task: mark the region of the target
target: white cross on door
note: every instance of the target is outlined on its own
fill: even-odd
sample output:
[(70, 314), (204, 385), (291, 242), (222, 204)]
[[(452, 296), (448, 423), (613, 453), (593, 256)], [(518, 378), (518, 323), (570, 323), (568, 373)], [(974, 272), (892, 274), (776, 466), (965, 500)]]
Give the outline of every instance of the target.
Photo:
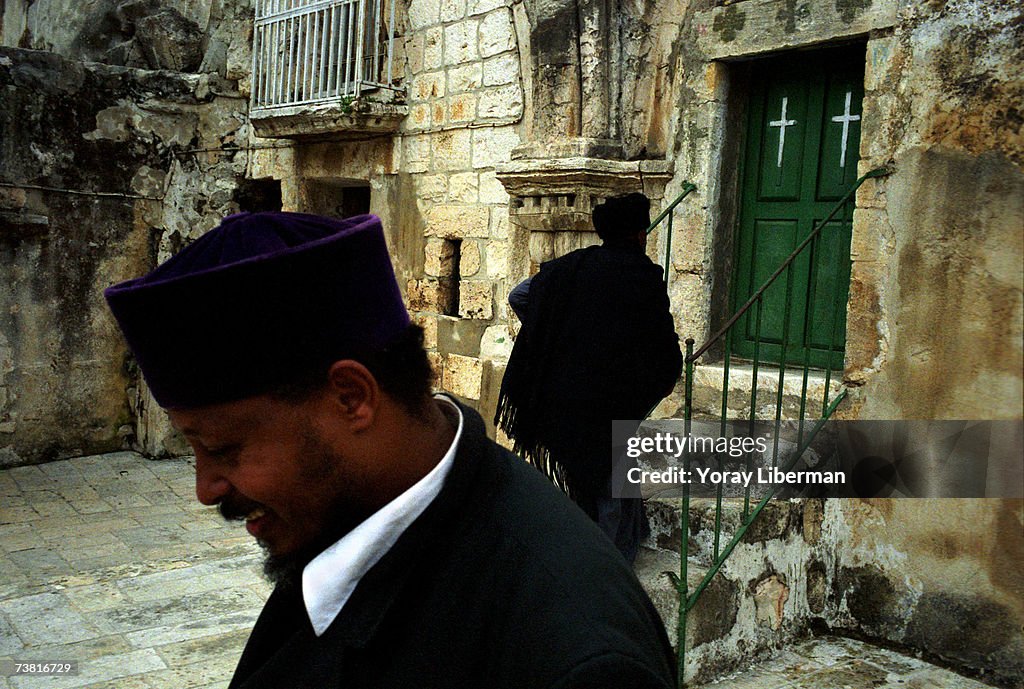
[(783, 153), (785, 144), (785, 138), (786, 128), (796, 124), (796, 120), (787, 120), (788, 97), (783, 97), (782, 102), (780, 119), (768, 122), (770, 127), (779, 127), (779, 138), (777, 158), (777, 167), (782, 168)]
[(831, 118), (832, 122), (842, 123), (841, 153), (840, 158), (840, 167), (845, 169), (845, 159), (848, 140), (849, 128), (850, 123), (861, 119), (859, 115), (852, 115), (851, 111), (852, 91), (847, 91), (845, 95), (845, 106), (843, 114)]

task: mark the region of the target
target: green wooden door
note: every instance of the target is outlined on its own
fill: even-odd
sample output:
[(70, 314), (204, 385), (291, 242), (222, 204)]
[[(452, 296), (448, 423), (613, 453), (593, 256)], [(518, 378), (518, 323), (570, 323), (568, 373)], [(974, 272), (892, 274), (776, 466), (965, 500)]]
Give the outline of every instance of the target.
[[(740, 213), (733, 296), (734, 309), (743, 305), (850, 189), (857, 177), (861, 105), (863, 96), (864, 48), (815, 51), (757, 62), (752, 71), (746, 142), (741, 178)], [(842, 368), (850, 268), (850, 243), (853, 207), (851, 200), (822, 231), (821, 236), (801, 253), (789, 276), (784, 272), (765, 293), (759, 320), (756, 307), (745, 316), (732, 340), (733, 354), (748, 358), (755, 356), (755, 341), (760, 333), (759, 360), (809, 364), (816, 367)]]

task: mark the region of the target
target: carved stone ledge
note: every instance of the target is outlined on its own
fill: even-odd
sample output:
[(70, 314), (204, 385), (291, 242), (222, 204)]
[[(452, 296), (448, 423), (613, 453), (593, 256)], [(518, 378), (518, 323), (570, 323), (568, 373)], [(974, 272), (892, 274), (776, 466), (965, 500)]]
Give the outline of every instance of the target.
[[(666, 184), (672, 178), (672, 163), (660, 160), (628, 161), (579, 156), (560, 158), (534, 159), (515, 159), (496, 167), (497, 176), (511, 197), (510, 213), (516, 226), (529, 231), (528, 248), (531, 274), (543, 262), (599, 241), (593, 230), (591, 218), (593, 208), (609, 197), (640, 191), (651, 199), (653, 209), (661, 205)], [(566, 145), (581, 145), (577, 140)], [(584, 140), (583, 147), (592, 143)]]
[(514, 160), (497, 166), (497, 176), (511, 197), (510, 211), (520, 225), (532, 231), (561, 232), (592, 232), (590, 221), (592, 208), (608, 197), (634, 192), (642, 192), (652, 199), (652, 206), (657, 207), (664, 194), (665, 187), (672, 175), (672, 165), (669, 161), (653, 160), (627, 161), (582, 157), (571, 158)]
[(267, 138), (293, 138), (316, 137), (340, 140), (365, 138), (369, 135), (391, 134), (398, 131), (402, 119), (407, 115), (408, 109), (405, 105), (364, 100), (358, 101), (325, 103), (269, 108), (253, 108), (250, 113), (250, 119), (257, 135)]
[(513, 160), (496, 166), (497, 176), (509, 194), (515, 197), (547, 196), (586, 193), (590, 196), (608, 197), (631, 192), (643, 192), (653, 199), (663, 197), (664, 187), (672, 176), (672, 162), (660, 160), (625, 161), (586, 157), (569, 158)]

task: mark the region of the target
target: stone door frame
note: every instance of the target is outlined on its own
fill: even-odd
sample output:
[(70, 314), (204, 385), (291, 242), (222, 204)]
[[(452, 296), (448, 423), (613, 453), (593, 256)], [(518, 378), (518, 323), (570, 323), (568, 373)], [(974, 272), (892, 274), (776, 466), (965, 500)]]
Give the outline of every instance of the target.
[[(670, 198), (685, 180), (695, 183), (703, 194), (701, 208), (686, 208), (684, 236), (674, 246), (670, 293), (681, 337), (694, 337), (700, 344), (731, 314), (729, 298), (733, 274), (734, 232), (738, 214), (738, 166), (742, 153), (742, 131), (745, 118), (743, 90), (748, 61), (801, 49), (830, 47), (850, 43), (866, 43), (865, 92), (871, 90), (878, 71), (877, 55), (884, 54), (897, 20), (897, 0), (879, 0), (857, 11), (842, 12), (830, 3), (808, 3), (804, 15), (793, 16), (792, 3), (782, 0), (743, 0), (694, 13), (681, 40), (694, 39), (694, 63), (683, 75), (684, 96), (678, 115), (676, 174), (667, 186), (665, 196)], [(876, 290), (874, 276), (863, 273), (876, 267), (857, 261), (859, 249), (882, 230), (885, 203), (878, 182), (868, 182), (858, 191), (853, 219), (851, 288), (847, 307), (844, 379), (856, 383), (870, 374), (878, 348), (877, 315), (872, 309), (878, 294), (865, 299), (864, 290)], [(868, 132), (878, 129), (887, 116), (876, 100), (864, 98), (859, 169), (861, 173), (881, 164), (873, 158)]]

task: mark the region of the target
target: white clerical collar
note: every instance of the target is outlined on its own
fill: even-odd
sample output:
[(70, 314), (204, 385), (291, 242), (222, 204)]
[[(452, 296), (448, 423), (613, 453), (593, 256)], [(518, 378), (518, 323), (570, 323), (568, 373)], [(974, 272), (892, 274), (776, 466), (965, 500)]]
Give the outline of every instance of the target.
[(463, 414), (449, 398), (438, 395), (435, 399), (441, 403), (443, 412), (453, 421), (457, 418), (457, 429), (451, 445), (436, 466), (420, 480), (368, 518), (306, 565), (302, 575), (303, 599), (316, 636), (322, 635), (338, 615), (361, 579), (393, 546), (401, 535), (438, 495), (453, 464), (463, 427)]

